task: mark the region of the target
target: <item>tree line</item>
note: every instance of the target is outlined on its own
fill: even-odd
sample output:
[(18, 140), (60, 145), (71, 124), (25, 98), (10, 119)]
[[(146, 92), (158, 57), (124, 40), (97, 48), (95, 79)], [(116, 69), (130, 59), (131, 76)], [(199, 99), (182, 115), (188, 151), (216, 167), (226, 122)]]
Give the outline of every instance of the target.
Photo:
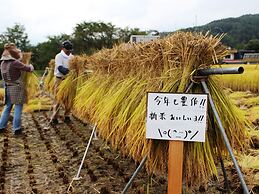
[(228, 18), (214, 21), (202, 26), (199, 26), (185, 29), (183, 30), (190, 31), (198, 31), (205, 32), (209, 31), (210, 33), (214, 35), (219, 34), (225, 34), (225, 35), (222, 41), (223, 44), (236, 49), (241, 49), (254, 50), (259, 53), (259, 14), (247, 14), (249, 15), (245, 15), (235, 18)]
[[(8, 27), (6, 31), (0, 35), (0, 51), (2, 54), (3, 46), (6, 42), (13, 42), (23, 51), (31, 51), (33, 54), (31, 63), (32, 62), (36, 69), (43, 69), (47, 66), (49, 61), (60, 51), (60, 43), (66, 40), (70, 40), (74, 45), (74, 54), (87, 54), (89, 55), (103, 48), (112, 48), (114, 44), (120, 44), (118, 43), (128, 42), (132, 34), (139, 35), (145, 35), (149, 33), (149, 31), (142, 31), (138, 28), (120, 28), (110, 23), (98, 22), (83, 22), (78, 24), (77, 23), (71, 34), (62, 34), (54, 36), (49, 36), (45, 42), (38, 43), (36, 46), (31, 45), (24, 26), (20, 24), (16, 24), (12, 27)], [(237, 49), (243, 49), (259, 51), (259, 14), (250, 15), (250, 14), (235, 18), (230, 18), (214, 21), (205, 25), (191, 28), (182, 29), (180, 30), (187, 31), (205, 32), (210, 31), (212, 35), (225, 34), (222, 43), (229, 47)], [(161, 37), (162, 37), (175, 32), (160, 32)]]
[(16, 44), (18, 48), (25, 52), (31, 51), (33, 53), (31, 62), (35, 67), (37, 69), (44, 69), (48, 64), (50, 60), (54, 58), (56, 54), (60, 51), (61, 42), (66, 40), (70, 40), (75, 46), (73, 52), (75, 54), (87, 54), (89, 55), (103, 48), (112, 48), (114, 44), (117, 44), (129, 41), (132, 34), (143, 35), (147, 34), (149, 32), (142, 31), (138, 28), (119, 28), (110, 23), (98, 22), (83, 22), (76, 25), (71, 35), (67, 34), (63, 34), (52, 36), (48, 36), (46, 41), (39, 43), (35, 46), (32, 45), (29, 40), (28, 35), (24, 26), (18, 23), (11, 27), (8, 27), (4, 33), (0, 34), (0, 51), (2, 54), (3, 50), (4, 44), (8, 42), (12, 42)]

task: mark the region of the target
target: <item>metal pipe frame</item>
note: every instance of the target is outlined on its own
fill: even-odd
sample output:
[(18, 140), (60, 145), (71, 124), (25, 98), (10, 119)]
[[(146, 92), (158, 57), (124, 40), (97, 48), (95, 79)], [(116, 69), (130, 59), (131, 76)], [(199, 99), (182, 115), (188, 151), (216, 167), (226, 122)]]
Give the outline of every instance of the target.
[(218, 113), (217, 111), (211, 95), (208, 88), (206, 83), (205, 81), (201, 81), (201, 83), (206, 94), (207, 92), (209, 99), (209, 101), (210, 105), (215, 117), (222, 136), (227, 148), (233, 162), (235, 168), (239, 177), (243, 190), (245, 194), (249, 194), (249, 191), (244, 179), (242, 173), (240, 169), (237, 161), (232, 150), (230, 143), (226, 134), (223, 126)]
[(125, 194), (131, 185), (134, 179), (138, 173), (142, 168), (144, 165), (147, 159), (147, 155), (145, 155), (140, 164), (133, 174), (129, 181), (123, 190), (121, 194)]
[(216, 75), (216, 74), (220, 75), (225, 74), (242, 74), (244, 72), (244, 68), (240, 66), (241, 67), (237, 67), (223, 68), (215, 68), (201, 69), (197, 70), (197, 75), (202, 76)]

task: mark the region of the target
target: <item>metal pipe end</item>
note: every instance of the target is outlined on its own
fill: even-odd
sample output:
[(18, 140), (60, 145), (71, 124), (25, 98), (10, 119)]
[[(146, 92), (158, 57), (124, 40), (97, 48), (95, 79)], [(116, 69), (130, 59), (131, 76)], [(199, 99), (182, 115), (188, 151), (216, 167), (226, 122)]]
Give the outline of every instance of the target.
[(238, 69), (238, 71), (241, 75), (244, 71), (244, 69), (241, 65)]

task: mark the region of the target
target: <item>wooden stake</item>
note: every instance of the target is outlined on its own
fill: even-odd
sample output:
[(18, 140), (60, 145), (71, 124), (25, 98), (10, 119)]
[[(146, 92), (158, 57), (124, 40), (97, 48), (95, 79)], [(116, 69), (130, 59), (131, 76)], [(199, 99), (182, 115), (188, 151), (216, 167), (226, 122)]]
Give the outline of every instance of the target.
[(183, 163), (183, 154), (184, 142), (182, 141), (170, 141), (169, 144), (168, 163), (168, 194), (182, 194), (182, 175), (183, 169), (182, 171)]

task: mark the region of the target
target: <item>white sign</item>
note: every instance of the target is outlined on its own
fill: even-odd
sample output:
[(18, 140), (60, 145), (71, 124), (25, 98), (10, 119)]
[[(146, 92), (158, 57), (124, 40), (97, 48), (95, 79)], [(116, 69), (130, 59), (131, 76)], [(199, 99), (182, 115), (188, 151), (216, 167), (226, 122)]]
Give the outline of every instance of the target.
[(146, 138), (154, 139), (167, 140), (194, 141), (201, 142), (205, 142), (205, 133), (207, 121), (207, 94), (196, 94), (174, 93), (147, 93), (147, 106), (146, 129)]

